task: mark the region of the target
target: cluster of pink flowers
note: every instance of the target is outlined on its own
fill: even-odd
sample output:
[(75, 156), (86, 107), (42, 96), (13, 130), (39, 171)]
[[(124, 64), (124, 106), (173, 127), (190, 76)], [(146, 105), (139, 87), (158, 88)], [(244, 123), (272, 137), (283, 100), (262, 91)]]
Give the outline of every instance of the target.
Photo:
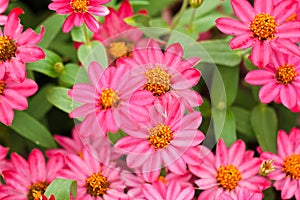
[(260, 69), (250, 71), (245, 78), (246, 82), (252, 85), (262, 85), (259, 94), (259, 98), (262, 103), (269, 103), (273, 101), (277, 103), (282, 103), (284, 106), (293, 111), (300, 111), (299, 61), (300, 55), (300, 49), (296, 43), (299, 42), (300, 34), (300, 21), (296, 14), (299, 10), (298, 4), (298, 0), (279, 0), (273, 1), (254, 0), (254, 9), (247, 0), (231, 0), (231, 4), (235, 14), (241, 21), (228, 18), (219, 18), (216, 22), (217, 27), (224, 33), (236, 36), (230, 42), (231, 49), (243, 49), (252, 47), (252, 51), (249, 57), (253, 64)]

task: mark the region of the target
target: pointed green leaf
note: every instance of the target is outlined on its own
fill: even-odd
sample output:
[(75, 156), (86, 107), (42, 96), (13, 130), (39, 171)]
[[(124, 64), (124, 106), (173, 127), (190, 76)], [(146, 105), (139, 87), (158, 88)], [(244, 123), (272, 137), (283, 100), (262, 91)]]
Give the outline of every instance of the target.
[(70, 200), (70, 195), (75, 198), (76, 197), (77, 189), (77, 182), (73, 180), (71, 180), (58, 178), (54, 180), (53, 180), (49, 186), (48, 185), (47, 189), (44, 194), (49, 198), (52, 195), (54, 195), (56, 200)]

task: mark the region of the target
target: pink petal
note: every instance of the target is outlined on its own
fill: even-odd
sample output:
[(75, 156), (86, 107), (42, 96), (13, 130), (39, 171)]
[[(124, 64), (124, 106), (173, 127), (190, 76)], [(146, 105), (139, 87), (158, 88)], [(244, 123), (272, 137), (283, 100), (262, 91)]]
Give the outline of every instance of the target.
[(91, 6), (88, 8), (88, 12), (93, 14), (97, 16), (105, 16), (109, 14), (110, 12), (108, 8), (104, 6), (100, 5), (96, 5), (98, 6)]
[(131, 5), (129, 1), (128, 0), (124, 0), (121, 4), (119, 8), (119, 16), (122, 18), (124, 18), (132, 16), (134, 13)]
[(5, 63), (6, 67), (6, 71), (9, 76), (10, 77), (17, 82), (21, 83), (25, 80), (26, 76), (26, 67), (25, 63), (16, 59), (13, 59), (12, 62), (7, 62)]
[(73, 87), (73, 89), (69, 90), (68, 95), (75, 101), (85, 103), (95, 103), (95, 99), (96, 99), (98, 95), (95, 89), (92, 85), (84, 83), (80, 83), (82, 84), (75, 84)]
[(34, 62), (45, 58), (45, 54), (43, 50), (41, 48), (33, 46), (21, 46), (20, 48), (19, 46), (16, 52), (16, 57), (23, 62)]
[(178, 43), (174, 43), (167, 48), (164, 53), (164, 64), (169, 67), (174, 67), (176, 68), (181, 62), (183, 55), (183, 50), (182, 46)]
[(24, 11), (20, 8), (15, 8), (11, 10), (8, 16), (6, 24), (4, 28), (4, 35), (9, 36), (13, 38), (18, 35), (22, 32), (23, 27), (20, 23), (20, 19), (17, 17), (21, 14), (24, 14)]
[(164, 199), (160, 194), (152, 185), (148, 184), (144, 184), (143, 188), (143, 192), (145, 196), (145, 198), (146, 196), (148, 200), (164, 200)]
[(188, 69), (195, 67), (199, 62), (201, 60), (197, 57), (193, 57), (189, 58), (185, 60), (182, 61), (180, 67), (179, 66), (176, 70), (180, 72), (185, 70)]
[(56, 178), (57, 178), (58, 174), (57, 173), (61, 170), (62, 170), (65, 165), (64, 157), (60, 154), (56, 154), (49, 159), (47, 163), (47, 181), (51, 181)]
[[(253, 63), (255, 65), (261, 68), (267, 65), (269, 62), (271, 55), (272, 50), (269, 44), (265, 41), (256, 40), (256, 41), (252, 49), (252, 52), (249, 58)], [(274, 43), (273, 41), (272, 43)]]
[(250, 34), (251, 33), (244, 33), (246, 34), (239, 35), (231, 39), (230, 43), (229, 44), (232, 50), (233, 49), (243, 49), (248, 48), (254, 45), (255, 44), (255, 40), (254, 39)]
[(91, 31), (95, 33), (99, 31), (100, 26), (97, 20), (90, 14), (89, 13), (85, 13), (84, 16), (84, 21), (87, 26)]
[(296, 181), (298, 180), (292, 180), (288, 177), (285, 182), (282, 189), (281, 196), (282, 199), (291, 199), (294, 195), (296, 191), (297, 187), (297, 183)]
[[(189, 69), (187, 69), (182, 72), (182, 75), (186, 83), (187, 82), (188, 82), (188, 86), (191, 87), (195, 86), (199, 81), (200, 79), (201, 74), (199, 70), (191, 68)], [(172, 86), (174, 86), (173, 84)]]
[(27, 29), (21, 34), (16, 38), (18, 47), (19, 46), (28, 45), (34, 45), (40, 42), (44, 34), (45, 29), (44, 26), (41, 26), (41, 32), (38, 34), (33, 31), (33, 30), (29, 28)]
[(92, 62), (92, 64), (91, 62), (88, 68), (88, 75), (90, 80), (94, 86), (97, 86), (99, 81), (101, 78), (104, 72), (104, 70), (101, 65), (96, 62)]
[(0, 16), (0, 24), (1, 26), (5, 25), (5, 24), (7, 20), (7, 16), (1, 15)]
[(169, 149), (164, 149), (162, 152), (162, 157), (164, 165), (165, 166), (171, 171), (174, 173), (179, 174), (184, 174), (186, 171), (186, 164), (183, 159), (182, 160), (181, 153), (174, 147), (169, 145), (168, 148)]
[(283, 130), (279, 130), (278, 133), (277, 139), (278, 155), (283, 158), (284, 158), (291, 155), (293, 151), (293, 146), (292, 142), (294, 141), (290, 141), (290, 140), (287, 134)]
[(195, 146), (199, 144), (203, 141), (205, 137), (200, 131), (196, 130), (182, 130), (178, 132), (178, 133), (175, 137), (171, 142), (172, 145), (179, 147), (186, 147)]
[(239, 166), (243, 160), (243, 159), (246, 149), (245, 143), (241, 140), (239, 140), (232, 144), (228, 150), (228, 163), (230, 163), (234, 165), (235, 166)]
[(38, 86), (33, 80), (29, 79), (25, 79), (22, 83), (18, 83), (13, 81), (11, 81), (6, 85), (6, 89), (9, 89), (17, 91), (20, 94), (26, 97), (30, 96), (36, 93), (38, 89)]
[(159, 175), (162, 165), (162, 161), (161, 157), (160, 152), (159, 152), (155, 151), (157, 152), (152, 153), (148, 158), (146, 162), (145, 161), (142, 167), (142, 171), (147, 173), (150, 172), (148, 173), (153, 173), (154, 171), (158, 171), (158, 173), (156, 172), (157, 175)]
[(279, 51), (286, 54), (293, 54), (297, 56), (300, 56), (300, 48), (290, 40), (288, 39), (280, 39), (280, 38), (276, 40), (270, 43), (270, 44), (274, 50)]
[(77, 15), (73, 13), (67, 17), (63, 24), (62, 29), (63, 32), (66, 33), (70, 32), (71, 30), (74, 26), (74, 21), (76, 16), (74, 15)]
[(195, 182), (199, 188), (199, 189), (204, 190), (206, 190), (212, 188), (217, 187), (218, 183), (217, 185), (217, 180), (214, 178), (201, 178), (203, 179), (199, 179), (195, 181)]
[(163, 58), (163, 54), (158, 44), (154, 39), (150, 39), (148, 44), (147, 47), (147, 51), (149, 59), (150, 64), (154, 65), (158, 63), (162, 63)]
[(228, 152), (227, 154), (227, 149), (225, 144), (223, 140), (221, 139), (219, 139), (217, 144), (216, 151), (216, 159), (215, 164), (216, 168), (218, 168), (223, 165), (227, 165), (227, 160), (228, 160), (227, 156)]
[(74, 24), (75, 26), (79, 26), (83, 23), (84, 19), (84, 15), (81, 13), (77, 13), (73, 16), (75, 16), (74, 19)]
[(30, 154), (28, 158), (28, 164), (31, 176), (33, 182), (42, 182), (46, 180), (46, 164), (44, 156), (40, 150), (36, 149), (34, 149)]
[(265, 1), (258, 0), (254, 1), (254, 8), (257, 13), (267, 13), (271, 15), (272, 15), (273, 7), (273, 1)]
[(280, 90), (279, 92), (279, 87), (276, 82), (271, 82), (267, 84), (262, 86), (259, 92), (259, 98), (262, 103), (269, 103), (273, 101), (279, 94)]
[(274, 16), (276, 16), (276, 20), (277, 18), (279, 24), (281, 24), (292, 15), (296, 12), (297, 6), (297, 2), (294, 0), (286, 0), (281, 2), (275, 6), (273, 13)]
[(115, 145), (115, 147), (120, 149), (128, 153), (128, 152), (141, 153), (151, 152), (151, 149), (150, 144), (147, 140), (143, 139), (135, 138), (130, 136), (126, 136), (117, 141), (119, 142), (117, 142)]
[(294, 95), (297, 93), (296, 89), (291, 85), (289, 84), (285, 86), (281, 86), (280, 94), (280, 98), (282, 102), (282, 104), (288, 108), (292, 108), (296, 105), (297, 101), (297, 95)]
[(10, 126), (12, 122), (14, 117), (14, 113), (12, 109), (6, 102), (2, 101), (0, 104), (0, 122), (1, 122), (7, 126)]
[(75, 118), (84, 117), (90, 114), (91, 113), (96, 112), (95, 106), (92, 104), (85, 104), (76, 108), (71, 112), (69, 113), (69, 117), (71, 118)]
[(279, 31), (275, 33), (276, 36), (280, 38), (288, 38), (286, 39), (299, 38), (300, 36), (300, 21), (289, 21), (284, 23), (278, 27), (277, 26), (277, 31)]
[(5, 89), (3, 94), (6, 102), (11, 108), (18, 110), (23, 110), (27, 109), (28, 105), (26, 97), (25, 97), (19, 93), (18, 92), (18, 91), (13, 90), (9, 89)]
[(4, 13), (8, 7), (9, 1), (10, 0), (1, 0), (0, 9), (0, 13)]
[[(188, 187), (180, 191), (180, 193), (177, 197), (176, 195), (177, 200), (181, 200), (192, 199), (194, 197), (195, 191), (192, 187)], [(171, 189), (170, 191), (172, 191)]]
[(247, 23), (253, 20), (255, 15), (255, 13), (253, 8), (250, 3), (246, 0), (231, 0), (231, 4), (235, 14), (242, 22), (246, 22)]
[(243, 23), (234, 19), (228, 18), (218, 18), (216, 21), (216, 25), (218, 29), (222, 32), (226, 34), (233, 35), (240, 35), (248, 33), (250, 36), (250, 31), (246, 24)]
[(265, 70), (261, 69), (263, 70), (252, 70), (246, 74), (245, 81), (250, 84), (253, 85), (263, 85), (268, 83), (275, 78), (275, 74), (269, 71)]

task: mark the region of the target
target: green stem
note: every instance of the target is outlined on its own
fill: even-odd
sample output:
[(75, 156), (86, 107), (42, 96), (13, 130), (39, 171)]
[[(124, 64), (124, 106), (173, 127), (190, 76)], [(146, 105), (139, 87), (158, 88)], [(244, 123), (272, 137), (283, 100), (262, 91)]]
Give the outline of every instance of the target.
[(192, 32), (193, 24), (195, 16), (196, 10), (196, 8), (193, 8), (193, 9), (190, 21), (189, 26), (189, 31)]
[(91, 45), (91, 43), (90, 39), (88, 35), (88, 31), (86, 25), (83, 25), (84, 33), (85, 40), (85, 44), (89, 46)]
[(184, 13), (185, 9), (186, 10), (189, 0), (184, 0), (180, 10), (173, 23), (172, 22), (171, 30), (175, 29), (179, 22), (181, 18)]

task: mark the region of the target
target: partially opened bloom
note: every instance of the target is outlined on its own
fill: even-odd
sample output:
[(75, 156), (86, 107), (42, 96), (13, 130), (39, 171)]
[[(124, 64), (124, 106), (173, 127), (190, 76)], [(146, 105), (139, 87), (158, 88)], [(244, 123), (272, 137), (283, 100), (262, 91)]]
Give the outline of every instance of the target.
[(30, 79), (26, 79), (21, 83), (19, 83), (10, 78), (11, 77), (4, 76), (3, 79), (0, 79), (0, 122), (8, 126), (12, 123), (14, 116), (14, 111), (12, 110), (24, 110), (28, 108), (27, 98), (25, 97), (28, 97), (32, 95), (38, 90), (38, 86), (37, 85), (34, 81)]
[(125, 183), (121, 181), (120, 174), (120, 170), (115, 163), (109, 162), (105, 163), (101, 162), (94, 157), (85, 150), (83, 150), (83, 156), (81, 159), (79, 156), (72, 154), (67, 155), (66, 162), (67, 168), (60, 172), (60, 176), (64, 178), (75, 180), (77, 181), (78, 188), (77, 189), (77, 194), (75, 200), (88, 199), (99, 199), (110, 200), (114, 199), (119, 200), (125, 200), (130, 198), (124, 193)]
[(10, 0), (0, 0), (0, 25), (4, 25), (7, 19), (7, 16), (1, 14), (5, 12), (8, 7), (9, 1)]
[(170, 100), (164, 105), (159, 104), (152, 107), (149, 114), (151, 120), (140, 125), (139, 128), (132, 129), (130, 123), (125, 131), (129, 135), (120, 139), (115, 145), (116, 148), (119, 148), (127, 154), (126, 160), (128, 167), (135, 168), (141, 168), (143, 173), (152, 173), (152, 177), (156, 177), (159, 175), (162, 164), (164, 166), (172, 172), (178, 174), (186, 174), (186, 161), (184, 158), (184, 154), (189, 153), (188, 149), (198, 145), (203, 141), (204, 137), (203, 133), (198, 130), (200, 124), (202, 119), (200, 112), (194, 112), (184, 115), (183, 107), (178, 100)]
[(63, 156), (58, 154), (50, 158), (47, 163), (41, 151), (35, 148), (30, 154), (27, 161), (16, 153), (11, 153), (11, 160), (13, 167), (13, 169), (3, 171), (3, 177), (6, 184), (0, 186), (0, 199), (5, 200), (10, 200), (14, 199), (23, 200), (34, 200), (39, 199), (46, 190), (51, 181), (57, 178), (57, 174), (64, 166), (64, 160)]
[(35, 45), (42, 39), (44, 32), (44, 27), (42, 26), (40, 34), (35, 33), (32, 29), (28, 29), (23, 32), (23, 27), (20, 23), (19, 15), (23, 13), (23, 10), (19, 8), (14, 8), (9, 14), (6, 22), (4, 26), (4, 33), (0, 28), (0, 79), (3, 79), (5, 73), (13, 79), (19, 82), (23, 82), (26, 77), (26, 62), (34, 62), (39, 60), (45, 58), (45, 54), (41, 48)]
[(216, 149), (216, 155), (210, 154), (203, 158), (199, 165), (189, 165), (190, 171), (201, 179), (195, 181), (200, 190), (205, 190), (200, 193), (199, 200), (211, 200), (220, 199), (221, 195), (225, 194), (231, 197), (235, 200), (237, 200), (240, 193), (243, 193), (246, 187), (251, 193), (261, 193), (262, 191), (270, 186), (270, 182), (263, 177), (258, 175), (258, 170), (261, 162), (259, 158), (254, 158), (254, 151), (246, 151), (245, 143), (241, 140), (239, 140), (232, 144), (228, 149), (222, 139), (219, 139)]
[(254, 0), (254, 9), (247, 0), (231, 0), (231, 4), (235, 14), (240, 20), (240, 21), (228, 18), (219, 18), (216, 22), (217, 27), (224, 33), (237, 36), (230, 41), (230, 45), (232, 49), (243, 49), (252, 47), (252, 52), (249, 58), (257, 67), (264, 67), (269, 61), (273, 51), (281, 51), (279, 52), (300, 56), (300, 50), (297, 45), (293, 43), (293, 38), (298, 39), (300, 36), (300, 21), (287, 21), (296, 11), (298, 4), (296, 0), (284, 0), (277, 4), (275, 4), (273, 0), (269, 1), (261, 0)]
[(262, 86), (259, 92), (259, 98), (262, 103), (269, 103), (273, 101), (280, 103), (280, 102), (285, 106), (290, 109), (294, 108), (300, 99), (300, 58), (295, 56), (279, 53), (274, 53), (270, 62), (265, 68), (251, 71), (246, 75), (245, 80), (248, 83), (254, 85), (262, 85)]
[(94, 32), (96, 32), (100, 29), (99, 24), (95, 17), (92, 15), (99, 16), (104, 16), (108, 14), (109, 14), (109, 10), (104, 6), (101, 4), (105, 4), (111, 1), (109, 0), (52, 0), (52, 3), (49, 4), (49, 9), (52, 10), (56, 11), (57, 14), (65, 15), (69, 14), (64, 23), (62, 28), (63, 32), (67, 33), (68, 32), (75, 26), (79, 26), (85, 23), (90, 30)]
[(277, 143), (277, 154), (272, 153), (268, 152), (264, 152), (260, 155), (262, 160), (274, 160), (273, 164), (276, 169), (268, 174), (268, 178), (275, 180), (273, 185), (277, 190), (281, 190), (281, 199), (290, 199), (294, 196), (296, 200), (300, 200), (300, 144), (299, 140), (300, 134), (300, 130), (296, 128), (293, 128), (288, 135), (284, 130), (278, 130)]

